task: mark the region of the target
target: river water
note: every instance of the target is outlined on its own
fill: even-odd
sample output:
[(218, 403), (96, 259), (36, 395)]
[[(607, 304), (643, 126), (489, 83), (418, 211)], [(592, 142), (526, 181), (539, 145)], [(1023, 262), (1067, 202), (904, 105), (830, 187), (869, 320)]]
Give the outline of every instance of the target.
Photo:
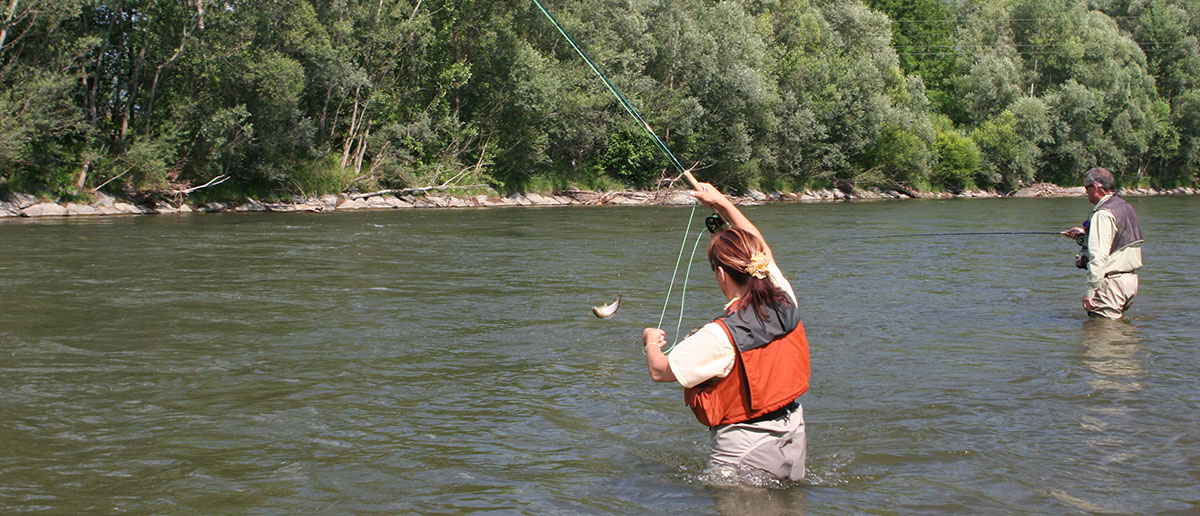
[[(663, 514), (1196, 514), (1200, 509), (1199, 354), (1200, 199), (1193, 197), (1133, 198), (1147, 238), (1140, 294), (1125, 322), (1088, 321), (1080, 307), (1084, 275), (1071, 264), (1077, 245), (1055, 235), (872, 237), (917, 233), (1062, 230), (1083, 220), (1092, 208), (1084, 199), (1013, 199), (774, 205), (745, 208), (767, 237), (799, 298), (812, 349), (813, 384), (802, 400), (809, 433), (809, 477), (804, 484), (779, 488), (714, 488), (702, 483), (708, 436), (683, 404), (680, 387), (649, 381), (638, 345), (641, 328), (658, 323), (690, 207), (603, 207), (406, 210), (319, 214), (234, 214), (0, 220), (0, 513), (89, 514)], [(683, 332), (706, 321), (723, 303), (709, 270), (699, 255), (687, 288)], [(619, 291), (625, 304), (613, 320), (595, 319), (589, 307), (608, 302)], [(671, 302), (664, 326), (674, 336), (678, 300)]]

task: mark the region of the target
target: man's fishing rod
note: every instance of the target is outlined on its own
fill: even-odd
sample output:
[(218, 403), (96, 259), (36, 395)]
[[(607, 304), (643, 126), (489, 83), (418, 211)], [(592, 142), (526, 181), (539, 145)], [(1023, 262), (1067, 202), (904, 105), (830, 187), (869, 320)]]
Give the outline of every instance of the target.
[(1061, 232), (1016, 231), (1015, 231), (996, 231), (992, 232), (955, 232), (933, 233), (907, 234), (896, 234), (878, 235), (855, 237), (860, 239), (897, 238), (921, 237), (960, 236), (985, 235), (1057, 235), (1062, 236)]

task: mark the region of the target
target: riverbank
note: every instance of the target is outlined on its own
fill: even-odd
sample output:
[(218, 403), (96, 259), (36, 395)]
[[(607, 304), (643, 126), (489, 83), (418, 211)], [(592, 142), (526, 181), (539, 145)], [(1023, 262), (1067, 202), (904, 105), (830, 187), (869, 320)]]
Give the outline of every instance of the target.
[[(566, 190), (550, 194), (524, 193), (462, 197), (441, 194), (429, 195), (398, 195), (374, 193), (326, 195), (313, 198), (297, 198), (289, 202), (213, 202), (198, 204), (182, 201), (173, 203), (163, 200), (141, 204), (97, 192), (95, 201), (88, 203), (47, 201), (28, 194), (8, 194), (0, 197), (0, 217), (93, 216), (239, 212), (316, 212), (371, 209), (503, 207), (516, 206), (613, 205), (690, 205), (696, 202), (686, 190), (673, 189), (654, 191), (620, 191), (600, 192), (580, 190)], [(747, 205), (780, 202), (833, 202), (914, 199), (994, 198), (1001, 197), (1029, 198), (1034, 197), (1084, 197), (1083, 187), (1065, 187), (1044, 183), (1040, 183), (1005, 194), (984, 190), (968, 190), (957, 193), (939, 192), (919, 192), (908, 190), (855, 189), (848, 191), (837, 189), (809, 190), (796, 193), (749, 191), (744, 195), (732, 196), (736, 204)], [(1199, 188), (1180, 187), (1172, 189), (1119, 188), (1118, 194), (1124, 196), (1172, 195), (1200, 195)]]

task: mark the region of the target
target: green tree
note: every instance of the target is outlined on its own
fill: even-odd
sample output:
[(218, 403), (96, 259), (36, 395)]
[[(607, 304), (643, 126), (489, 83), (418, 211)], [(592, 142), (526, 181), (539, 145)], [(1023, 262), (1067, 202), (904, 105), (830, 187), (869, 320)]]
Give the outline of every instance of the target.
[(933, 167), (932, 177), (933, 183), (954, 191), (976, 188), (980, 182), (993, 185), (999, 183), (999, 176), (990, 174), (983, 177), (978, 176), (983, 169), (981, 154), (974, 140), (961, 132), (948, 117), (942, 115), (935, 118), (936, 137), (934, 146), (937, 153), (937, 164)]
[(920, 76), (927, 89), (927, 95), (938, 112), (956, 112), (957, 99), (952, 80), (955, 74), (957, 55), (954, 51), (957, 46), (955, 33), (957, 26), (955, 4), (937, 0), (866, 0), (866, 5), (887, 14), (890, 19), (894, 47), (898, 55), (901, 68), (906, 74)]
[(1034, 181), (1041, 162), (1042, 151), (1040, 145), (1048, 139), (1049, 124), (1046, 105), (1037, 98), (1023, 98), (1014, 103), (1013, 107), (985, 121), (969, 133), (979, 151), (981, 160), (980, 165), (981, 175), (986, 183), (1010, 189), (1015, 189)]
[(776, 169), (794, 181), (857, 182), (867, 186), (897, 181), (918, 184), (926, 183), (933, 156), (930, 146), (934, 135), (927, 116), (928, 105), (920, 79), (908, 80), (899, 67), (898, 58), (890, 44), (891, 34), (886, 16), (851, 2), (833, 2), (814, 8), (801, 3), (791, 4), (782, 12), (773, 16), (775, 69), (782, 100)]
[(90, 127), (77, 106), (74, 95), (85, 57), (98, 43), (94, 38), (77, 38), (63, 27), (79, 9), (79, 1), (34, 1), (20, 3), (12, 2), (0, 15), (0, 149), (0, 190), (9, 189), (39, 193), (73, 189), (86, 165), (78, 161), (79, 151), (88, 147), (92, 137)]

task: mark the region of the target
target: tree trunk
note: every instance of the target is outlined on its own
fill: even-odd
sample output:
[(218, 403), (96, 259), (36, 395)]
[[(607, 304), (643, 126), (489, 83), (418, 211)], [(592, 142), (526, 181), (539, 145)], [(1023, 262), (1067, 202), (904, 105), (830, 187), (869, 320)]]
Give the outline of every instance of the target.
[(5, 18), (3, 26), (0, 30), (0, 50), (2, 50), (7, 38), (8, 32), (8, 28), (14, 18), (18, 4), (18, 0), (12, 0), (10, 4), (8, 12)]
[(327, 118), (328, 108), (332, 95), (333, 86), (331, 84), (327, 89), (320, 116), (319, 131), (319, 138), (323, 141), (329, 138), (329, 135), (327, 131)]
[(98, 127), (100, 114), (99, 113), (98, 91), (103, 75), (103, 57), (108, 54), (113, 30), (112, 24), (109, 24), (106, 36), (100, 50), (97, 54), (95, 62), (95, 71), (90, 90), (87, 96), (85, 108), (90, 114), (92, 128)]
[(132, 111), (136, 99), (139, 83), (140, 71), (145, 59), (146, 45), (146, 37), (144, 32), (137, 58), (134, 64), (134, 68), (130, 76), (127, 93), (127, 99), (121, 113), (121, 118), (120, 131), (117, 139), (116, 146), (119, 150), (124, 150), (125, 143), (129, 130), (129, 126), (133, 115)]
[(355, 174), (357, 175), (361, 173), (364, 156), (366, 152), (368, 144), (367, 140), (369, 136), (370, 128), (368, 124), (359, 142), (358, 148), (355, 159)]
[(1035, 88), (1037, 77), (1038, 60), (1036, 57), (1034, 60), (1033, 72), (1031, 80), (1030, 90), (1029, 94), (1030, 98), (1034, 98), (1035, 94)]
[(353, 145), (358, 128), (359, 120), (359, 115), (360, 97), (361, 85), (355, 91), (354, 104), (352, 108), (352, 114), (348, 130), (343, 143), (343, 149), (341, 162), (341, 166), (344, 170), (348, 166)]
[(203, 27), (203, 7), (202, 0), (195, 0), (195, 5), (197, 9), (197, 19), (194, 25), (185, 24), (183, 29), (180, 43), (174, 54), (163, 63), (156, 68), (155, 74), (152, 82), (152, 86), (147, 105), (145, 135), (149, 136), (153, 110), (157, 89), (161, 76), (165, 69), (175, 62), (183, 53), (190, 37), (197, 26)]
[(77, 190), (82, 190), (86, 182), (89, 170), (90, 170), (90, 158), (84, 162), (78, 175), (74, 185)]

